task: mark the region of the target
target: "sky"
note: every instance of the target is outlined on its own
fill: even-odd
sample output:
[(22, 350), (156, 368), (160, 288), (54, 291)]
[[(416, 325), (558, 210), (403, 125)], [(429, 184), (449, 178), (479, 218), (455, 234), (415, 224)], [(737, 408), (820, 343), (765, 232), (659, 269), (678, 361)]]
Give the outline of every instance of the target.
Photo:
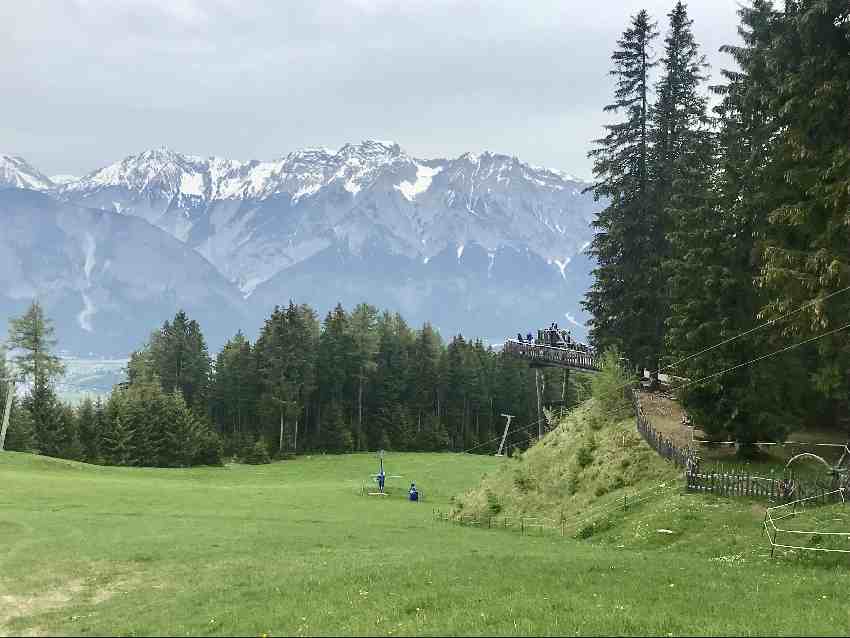
[[(585, 154), (609, 117), (601, 109), (611, 99), (610, 54), (632, 14), (645, 7), (656, 19), (662, 35), (673, 0), (461, 0), (279, 0), (30, 0), (0, 3), (0, 153), (20, 155), (47, 174), (81, 175), (134, 153), (163, 145), (183, 153), (245, 159), (272, 159), (304, 147), (336, 147), (366, 139), (394, 140), (416, 157), (450, 157), (488, 149), (589, 179), (592, 167)], [(737, 41), (737, 0), (691, 0), (688, 5), (696, 37), (707, 57), (713, 78), (730, 61), (717, 48)], [(664, 45), (659, 37), (655, 49), (660, 56)]]

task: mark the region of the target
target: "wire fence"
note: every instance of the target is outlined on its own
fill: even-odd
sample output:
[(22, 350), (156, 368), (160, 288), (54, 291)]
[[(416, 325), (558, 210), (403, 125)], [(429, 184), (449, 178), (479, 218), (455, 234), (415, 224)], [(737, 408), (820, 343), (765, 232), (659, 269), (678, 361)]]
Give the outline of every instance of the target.
[[(806, 529), (811, 523), (801, 525), (802, 529), (792, 529), (777, 526), (777, 522), (796, 518), (808, 507), (829, 502), (845, 503), (845, 489), (841, 488), (827, 493), (798, 499), (766, 509), (763, 524), (763, 529), (771, 548), (771, 558), (777, 548), (789, 550), (850, 554), (850, 532), (838, 532), (819, 529), (820, 525), (815, 524), (814, 528)], [(778, 538), (781, 533), (784, 537), (782, 541)]]
[(557, 519), (540, 516), (518, 516), (475, 514), (464, 513), (453, 510), (446, 511), (438, 509), (431, 510), (435, 520), (467, 527), (513, 531), (525, 536), (558, 536), (563, 537), (574, 536), (586, 538), (599, 531), (607, 529), (610, 517), (616, 514), (629, 512), (642, 503), (677, 489), (676, 485), (664, 483), (630, 494), (625, 494), (615, 500), (595, 506), (576, 516)]

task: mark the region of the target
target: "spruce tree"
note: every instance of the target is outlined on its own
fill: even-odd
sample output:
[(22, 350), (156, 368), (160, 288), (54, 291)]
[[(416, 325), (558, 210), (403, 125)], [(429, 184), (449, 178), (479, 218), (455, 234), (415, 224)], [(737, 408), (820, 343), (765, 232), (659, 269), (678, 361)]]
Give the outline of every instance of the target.
[(608, 205), (599, 214), (593, 224), (595, 234), (588, 252), (595, 258), (594, 281), (583, 302), (584, 307), (592, 314), (590, 339), (600, 349), (620, 345), (633, 363), (653, 368), (660, 350), (657, 327), (658, 307), (658, 291), (654, 290), (656, 261), (657, 216), (653, 210), (649, 168), (650, 141), (649, 120), (650, 71), (655, 64), (650, 46), (657, 35), (654, 24), (646, 11), (640, 11), (632, 19), (612, 56), (614, 67), (611, 73), (617, 83), (614, 102), (605, 107), (605, 113), (623, 113), (622, 121), (607, 125), (605, 137), (595, 141), (597, 147), (588, 154), (594, 161), (595, 184), (590, 188), (596, 199), (606, 198)]
[[(810, 303), (805, 311), (794, 315), (785, 325), (785, 334), (796, 340), (816, 336), (846, 325), (850, 314), (850, 294), (828, 296), (850, 285), (850, 225), (847, 220), (850, 209), (850, 26), (850, 5), (844, 0), (797, 0), (787, 2), (770, 46), (765, 53), (766, 63), (778, 81), (774, 91), (767, 94), (770, 109), (775, 115), (775, 139), (765, 158), (768, 168), (762, 175), (761, 187), (775, 193), (765, 239), (764, 262), (760, 280), (769, 297), (763, 313), (768, 317), (781, 316), (793, 309)], [(821, 339), (811, 348), (811, 373), (813, 389), (828, 403), (828, 420), (850, 434), (850, 340), (846, 330)]]
[(246, 432), (255, 437), (257, 433), (257, 404), (259, 392), (259, 381), (255, 353), (250, 343), (240, 331), (226, 343), (221, 352), (217, 355), (214, 374), (210, 392), (210, 413), (219, 431), (231, 439), (231, 446)]
[(99, 430), (100, 425), (95, 406), (95, 404), (90, 397), (86, 397), (77, 409), (77, 418), (79, 429), (79, 437), (83, 452), (83, 459), (88, 462), (93, 463), (97, 463), (100, 458), (100, 444), (101, 434)]

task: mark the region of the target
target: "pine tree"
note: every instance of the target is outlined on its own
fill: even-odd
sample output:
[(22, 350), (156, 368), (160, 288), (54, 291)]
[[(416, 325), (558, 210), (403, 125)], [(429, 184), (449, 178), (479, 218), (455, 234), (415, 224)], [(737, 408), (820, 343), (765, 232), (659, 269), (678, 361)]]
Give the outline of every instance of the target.
[(42, 307), (38, 301), (33, 301), (26, 313), (21, 317), (10, 320), (9, 344), (13, 350), (20, 351), (12, 358), (19, 374), (31, 380), (33, 387), (41, 387), (49, 385), (55, 378), (64, 374), (64, 366), (59, 358), (52, 354), (52, 349), (56, 346), (55, 331), (51, 320), (47, 318)]
[(322, 430), (322, 435), (318, 443), (319, 448), (330, 452), (339, 453), (352, 451), (353, 441), (350, 428), (346, 422), (342, 411), (336, 402), (332, 402), (325, 407), (323, 414), (324, 424)]
[[(775, 114), (770, 110), (767, 98), (775, 89), (776, 78), (765, 57), (776, 34), (777, 16), (769, 2), (757, 2), (740, 10), (742, 46), (723, 47), (736, 61), (738, 70), (721, 72), (727, 83), (715, 89), (723, 98), (716, 110), (721, 122), (716, 151), (711, 159), (702, 160), (699, 152), (692, 152), (671, 199), (676, 221), (672, 235), (673, 255), (665, 269), (672, 286), (671, 312), (668, 321), (669, 361), (686, 359), (671, 372), (694, 380), (747, 361), (771, 349), (771, 333), (760, 332), (717, 348), (716, 343), (749, 330), (758, 322), (763, 289), (753, 285), (762, 267), (761, 252), (769, 201), (777, 190), (763, 184), (765, 151), (774, 143)], [(687, 388), (680, 396), (695, 422), (712, 438), (734, 437), (748, 450), (754, 440), (780, 440), (792, 424), (804, 381), (800, 378), (799, 359), (768, 360), (755, 367), (745, 367)], [(710, 354), (691, 357), (711, 345)]]
[(368, 411), (363, 402), (368, 399), (368, 380), (375, 370), (377, 366), (375, 359), (378, 347), (379, 337), (377, 329), (377, 319), (378, 313), (376, 308), (367, 304), (358, 304), (351, 314), (349, 325), (352, 338), (354, 342), (356, 375), (357, 376), (356, 399), (352, 399), (356, 406), (356, 417), (353, 421), (353, 432), (355, 449), (361, 450), (367, 445), (365, 427)]
[(109, 464), (122, 466), (135, 464), (132, 444), (133, 432), (126, 425), (121, 417), (120, 413), (116, 413), (104, 431), (102, 441), (102, 448), (105, 461)]
[(198, 323), (190, 319), (185, 312), (180, 310), (171, 321), (166, 321), (160, 331), (152, 335), (146, 353), (136, 354), (131, 359), (131, 370), (134, 363), (147, 361), (157, 376), (165, 393), (180, 390), (189, 406), (201, 412), (206, 408), (211, 376), (211, 361), (203, 334)]
[(316, 382), (316, 352), (319, 333), (319, 325), (313, 310), (306, 305), (296, 305), (291, 302), (285, 311), (277, 306), (266, 323), (256, 345), (256, 353), (261, 384), (260, 409), (261, 417), (265, 424), (265, 430), (270, 437), (277, 433), (278, 455), (294, 448), (296, 431), (307, 432), (310, 405)]
[(656, 319), (655, 338), (657, 343), (664, 343), (665, 321), (671, 304), (683, 304), (692, 293), (700, 293), (692, 287), (698, 282), (682, 276), (681, 270), (693, 269), (688, 252), (690, 246), (673, 245), (673, 240), (694, 237), (693, 215), (705, 214), (711, 208), (704, 202), (712, 191), (711, 178), (715, 165), (713, 138), (707, 113), (707, 98), (700, 92), (707, 66), (693, 35), (692, 20), (688, 17), (686, 5), (679, 0), (668, 15), (669, 28), (665, 41), (665, 54), (661, 61), (662, 74), (656, 85), (657, 103), (653, 109), (652, 128), (651, 176), (656, 219), (654, 227), (654, 256), (658, 264), (650, 269), (655, 278), (651, 285), (655, 298)]
[(423, 422), (437, 415), (437, 394), (439, 390), (439, 361), (442, 345), (439, 334), (427, 322), (417, 334), (410, 359), (410, 379), (408, 384), (411, 389), (411, 414), (415, 414), (417, 437), (423, 430)]
[[(322, 418), (318, 419), (315, 435), (317, 445), (330, 449), (336, 449), (340, 446), (338, 433), (329, 433), (327, 437), (323, 433), (324, 424), (346, 423), (346, 415), (352, 415), (351, 405), (356, 369), (356, 345), (350, 330), (349, 319), (341, 305), (337, 305), (335, 309), (326, 316), (318, 344), (316, 369), (319, 411)], [(327, 408), (335, 412), (333, 416), (324, 414)], [(349, 439), (352, 434), (348, 431)]]
[(97, 463), (100, 458), (100, 444), (101, 434), (99, 430), (100, 423), (96, 411), (95, 405), (91, 398), (86, 397), (77, 409), (77, 420), (79, 428), (79, 436), (83, 451), (83, 459), (88, 462), (93, 463)]
[(230, 438), (232, 444), (247, 432), (254, 438), (257, 433), (257, 404), (259, 396), (259, 380), (255, 353), (250, 343), (240, 331), (226, 343), (222, 351), (218, 354), (210, 394), (210, 413), (219, 430)]
[(657, 327), (659, 296), (654, 287), (657, 249), (658, 221), (653, 207), (649, 170), (649, 72), (655, 64), (651, 55), (651, 44), (657, 33), (647, 11), (641, 11), (632, 18), (630, 27), (624, 32), (612, 57), (614, 67), (611, 73), (617, 80), (614, 102), (605, 107), (605, 112), (624, 113), (623, 121), (606, 126), (606, 136), (596, 141), (597, 147), (588, 154), (594, 161), (595, 184), (590, 188), (596, 198), (606, 198), (609, 203), (592, 224), (596, 230), (589, 252), (597, 261), (593, 283), (582, 305), (592, 314), (590, 338), (599, 349), (620, 345), (633, 363), (647, 366), (652, 370), (660, 350)]
[[(850, 208), (850, 19), (850, 5), (844, 0), (796, 0), (787, 2), (764, 58), (778, 85), (765, 95), (774, 118), (775, 138), (766, 155), (767, 170), (761, 175), (761, 187), (775, 194), (765, 240), (764, 263), (760, 281), (768, 293), (764, 316), (776, 317), (805, 304), (812, 304), (786, 322), (784, 334), (800, 340), (846, 326), (850, 312), (850, 295), (844, 294), (825, 301), (826, 297), (850, 285), (850, 226), (847, 219)], [(829, 418), (834, 425), (850, 432), (850, 342), (846, 330), (818, 340), (810, 352), (813, 389), (829, 404)]]

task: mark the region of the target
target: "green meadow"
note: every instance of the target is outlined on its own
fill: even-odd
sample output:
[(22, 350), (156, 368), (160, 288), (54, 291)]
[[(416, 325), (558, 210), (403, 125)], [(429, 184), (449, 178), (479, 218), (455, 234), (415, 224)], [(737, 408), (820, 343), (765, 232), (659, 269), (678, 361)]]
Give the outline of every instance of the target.
[[(769, 558), (761, 533), (762, 508), (759, 504), (686, 495), (674, 488), (608, 519), (599, 532), (583, 540), (552, 534), (525, 536), (513, 531), (480, 529), (435, 521), (431, 511), (451, 507), (451, 500), (515, 459), (452, 454), (387, 454), (387, 473), (400, 475), (393, 495), (383, 498), (360, 495), (376, 467), (374, 455), (314, 456), (262, 466), (236, 465), (185, 470), (109, 468), (7, 452), (0, 456), (0, 633), (15, 635), (351, 635), (657, 634), (662, 635), (771, 634), (849, 634), (850, 558), (786, 555)], [(416, 505), (403, 497), (410, 480), (420, 485), (425, 499)]]

